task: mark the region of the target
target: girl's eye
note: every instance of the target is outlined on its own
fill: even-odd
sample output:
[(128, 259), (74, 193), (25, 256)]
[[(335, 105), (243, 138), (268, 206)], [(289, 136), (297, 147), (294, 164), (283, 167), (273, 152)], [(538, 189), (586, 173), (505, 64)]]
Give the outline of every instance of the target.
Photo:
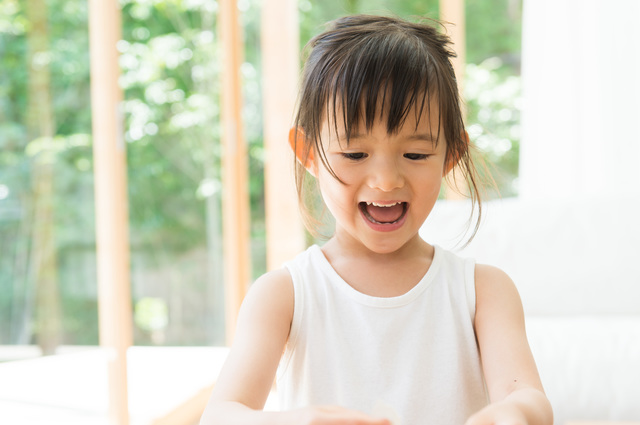
[(349, 152), (343, 152), (342, 154), (346, 159), (355, 160), (360, 160), (366, 158), (367, 155), (365, 153), (359, 152), (347, 153)]
[(404, 154), (404, 157), (411, 160), (422, 160), (427, 158), (430, 156), (427, 154), (407, 153), (408, 154)]

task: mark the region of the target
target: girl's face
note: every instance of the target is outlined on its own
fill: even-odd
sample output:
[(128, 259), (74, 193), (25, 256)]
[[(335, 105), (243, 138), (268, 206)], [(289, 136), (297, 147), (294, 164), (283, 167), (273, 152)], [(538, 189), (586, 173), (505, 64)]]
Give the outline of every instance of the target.
[(433, 101), (430, 108), (426, 108), (416, 128), (416, 113), (412, 110), (397, 134), (388, 134), (385, 116), (375, 122), (369, 133), (363, 126), (354, 130), (347, 146), (344, 127), (338, 124), (337, 133), (333, 123), (325, 122), (321, 133), (322, 141), (328, 163), (344, 184), (334, 178), (321, 163), (315, 163), (315, 169), (323, 199), (336, 221), (335, 240), (349, 244), (353, 248), (364, 248), (369, 251), (381, 254), (393, 253), (419, 238), (418, 231), (431, 211), (438, 197), (445, 169), (446, 142), (443, 136), (438, 134), (439, 125), (437, 109)]

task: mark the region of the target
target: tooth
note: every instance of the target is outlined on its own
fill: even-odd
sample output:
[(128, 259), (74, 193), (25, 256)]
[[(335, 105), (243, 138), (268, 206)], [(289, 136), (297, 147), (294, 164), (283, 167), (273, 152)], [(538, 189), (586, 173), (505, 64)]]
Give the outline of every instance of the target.
[(400, 204), (400, 202), (396, 202), (392, 204), (382, 204), (374, 202), (373, 201), (373, 205), (379, 207), (392, 207), (396, 205)]
[(391, 207), (402, 204), (402, 202), (396, 202), (389, 204), (380, 203), (373, 201), (362, 201), (366, 203), (366, 205), (372, 205), (378, 207)]

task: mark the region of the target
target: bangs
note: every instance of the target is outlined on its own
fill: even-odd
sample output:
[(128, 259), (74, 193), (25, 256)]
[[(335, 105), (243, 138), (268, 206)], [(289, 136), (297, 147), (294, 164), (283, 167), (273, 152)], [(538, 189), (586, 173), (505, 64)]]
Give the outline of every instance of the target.
[[(324, 115), (335, 128), (337, 134), (341, 123), (348, 143), (354, 131), (361, 128), (371, 131), (375, 122), (385, 119), (388, 134), (396, 134), (403, 125), (409, 113), (415, 113), (416, 130), (425, 113), (430, 114), (430, 101), (438, 93), (436, 71), (420, 45), (400, 33), (381, 37), (372, 37), (355, 46), (347, 52), (336, 51), (336, 55), (344, 58), (325, 74), (326, 80), (323, 85), (327, 88), (322, 99), (324, 106)], [(440, 132), (438, 127), (436, 135)]]

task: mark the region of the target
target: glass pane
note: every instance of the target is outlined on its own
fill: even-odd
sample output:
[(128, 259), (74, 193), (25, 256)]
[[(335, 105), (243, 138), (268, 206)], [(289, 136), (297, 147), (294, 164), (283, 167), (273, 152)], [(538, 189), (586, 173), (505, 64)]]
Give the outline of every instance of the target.
[(118, 46), (121, 53), (122, 83), (125, 93), (126, 134), (128, 163), (132, 289), (134, 309), (134, 339), (136, 344), (197, 345), (224, 344), (223, 321), (224, 316), (221, 253), (219, 111), (219, 66), (216, 60), (218, 42), (215, 27), (216, 4), (212, 2), (192, 2), (191, 6), (175, 2), (143, 2), (125, 1), (123, 7), (123, 39)]
[[(100, 373), (105, 362), (99, 350), (85, 350), (99, 344), (94, 191), (89, 65), (88, 4), (85, 0), (2, 0), (0, 10), (0, 363), (0, 421), (16, 418), (23, 420), (72, 416), (79, 412), (89, 421), (106, 415), (106, 381)], [(123, 39), (119, 43), (121, 74), (120, 82), (125, 94), (122, 108), (125, 118), (124, 134), (127, 145), (133, 326), (135, 345), (195, 345), (210, 346), (225, 345), (220, 206), (219, 79), (219, 47), (216, 26), (217, 1), (122, 1)], [(253, 228), (254, 275), (264, 272), (264, 228), (259, 77), (255, 66), (247, 63), (242, 68), (247, 94), (246, 119), (253, 124), (247, 128), (253, 174), (251, 181)], [(214, 379), (205, 372), (188, 374), (175, 388), (202, 389)], [(195, 349), (185, 354), (187, 368), (211, 363), (211, 351)], [(11, 361), (48, 354), (60, 354), (82, 348), (81, 359), (62, 355), (25, 362)], [(150, 353), (137, 347), (129, 351), (131, 369), (141, 369), (140, 353)], [(254, 28), (248, 32), (256, 41), (258, 8), (243, 16)], [(178, 390), (162, 408), (186, 401)], [(176, 352), (170, 349), (149, 355), (154, 361)], [(100, 376), (86, 385), (75, 385), (95, 373)], [(258, 42), (246, 56), (256, 59)], [(163, 384), (177, 377), (164, 373)]]
[(39, 352), (38, 347), (46, 354), (52, 354), (59, 345), (94, 345), (98, 343), (95, 262), (95, 244), (91, 131), (89, 96), (89, 71), (86, 3), (78, 1), (32, 1), (27, 3), (8, 0), (0, 5), (0, 53), (2, 60), (0, 71), (0, 345), (32, 346), (24, 355)]
[[(123, 106), (127, 146), (131, 255), (131, 278), (134, 318), (134, 343), (140, 345), (221, 345), (225, 344), (220, 205), (221, 201), (219, 123), (219, 47), (216, 29), (217, 2), (213, 0), (189, 2), (122, 0), (123, 39), (118, 45), (125, 98)], [(0, 6), (0, 210), (0, 345), (40, 346), (45, 353), (53, 353), (59, 345), (98, 345), (93, 175), (90, 104), (87, 2), (62, 0), (21, 2), (10, 0)], [(259, 7), (251, 1), (241, 6), (247, 46), (244, 66), (246, 137), (250, 146), (253, 277), (264, 272), (264, 223), (259, 62)]]
[[(134, 340), (136, 345), (225, 345), (221, 204), (222, 193), (221, 172), (220, 81), (221, 77), (220, 44), (216, 25), (218, 5), (214, 0), (185, 2), (165, 1), (148, 2), (125, 0), (123, 4), (123, 39), (119, 44), (122, 86), (125, 92), (126, 139), (127, 143), (133, 305), (134, 311)], [(252, 247), (253, 276), (261, 275), (265, 268), (261, 101), (261, 89), (257, 62), (259, 43), (259, 8), (255, 2), (239, 3), (245, 34), (245, 61), (241, 67), (244, 89), (244, 109), (245, 137), (249, 146)]]

